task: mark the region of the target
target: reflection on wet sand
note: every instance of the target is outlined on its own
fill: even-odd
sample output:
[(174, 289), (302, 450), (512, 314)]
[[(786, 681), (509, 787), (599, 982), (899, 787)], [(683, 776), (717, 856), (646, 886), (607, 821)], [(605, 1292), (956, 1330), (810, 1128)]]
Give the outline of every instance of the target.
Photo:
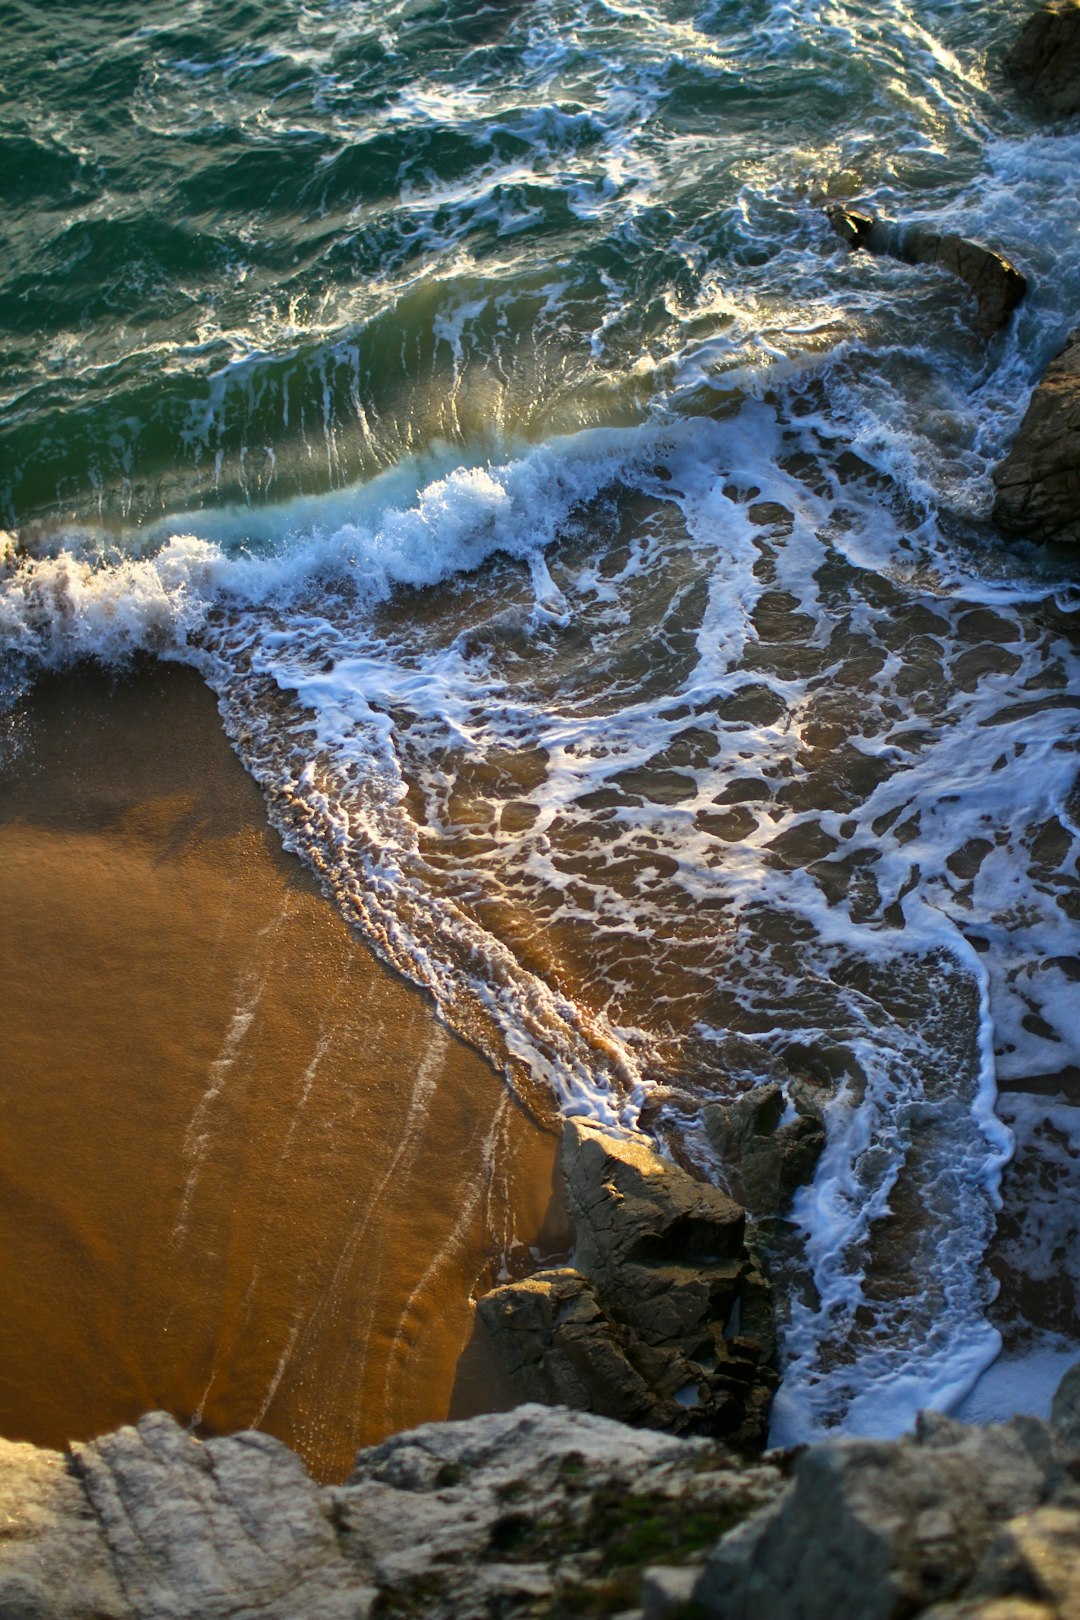
[(257, 1423), (297, 1447), (320, 1478), (342, 1478), (356, 1448), (408, 1424), (460, 1411), (498, 1404), (503, 1393), (473, 1354), (456, 1367), (471, 1326), (470, 1290), (519, 1245), (537, 1243), (550, 1196), (555, 1141), (512, 1104), (496, 1074), (436, 1021), (427, 1001), (374, 960), (266, 827), (262, 798), (223, 740), (211, 696), (191, 671), (157, 668), (115, 688), (90, 676), (41, 688), (18, 722), (23, 744), (0, 778), (0, 882), (5, 1000), (0, 1169), (0, 1433), (52, 1445), (93, 1434), (160, 1405), (214, 1433)]

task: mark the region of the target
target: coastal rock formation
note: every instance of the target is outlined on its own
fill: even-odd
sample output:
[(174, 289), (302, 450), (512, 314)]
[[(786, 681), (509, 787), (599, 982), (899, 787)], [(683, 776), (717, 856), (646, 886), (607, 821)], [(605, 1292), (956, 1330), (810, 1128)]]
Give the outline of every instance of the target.
[(888, 1442), (842, 1439), (746, 1464), (714, 1440), (676, 1438), (579, 1412), (531, 1405), (458, 1423), (432, 1423), (360, 1452), (346, 1485), (319, 1488), (286, 1446), (255, 1432), (200, 1443), (160, 1412), (65, 1456), (0, 1442), (0, 1613), (7, 1620), (368, 1620), (416, 1616), (431, 1620), (536, 1620), (580, 1614), (621, 1614), (625, 1620), (674, 1620), (679, 1613), (743, 1620), (1076, 1620), (1080, 1605), (1080, 1365), (1061, 1382), (1050, 1424), (1028, 1417), (980, 1430), (932, 1413), (922, 1415), (915, 1435)]
[(675, 1432), (723, 1436), (738, 1446), (761, 1447), (774, 1385), (772, 1325), (767, 1283), (745, 1248), (744, 1213), (728, 1196), (660, 1158), (644, 1141), (618, 1138), (582, 1121), (569, 1120), (563, 1136), (562, 1162), (576, 1243), (574, 1268), (548, 1270), (495, 1290), (480, 1300), (477, 1309), (506, 1371), (523, 1395)]
[(1012, 449), (992, 474), (997, 491), (992, 518), (1005, 534), (1045, 541), (1080, 543), (1080, 329), (1076, 330), (1053, 361), (1035, 391)]
[(795, 1096), (796, 1118), (781, 1124), (786, 1102), (778, 1084), (759, 1086), (734, 1101), (709, 1104), (703, 1109), (702, 1118), (706, 1132), (724, 1165), (733, 1192), (747, 1211), (758, 1217), (772, 1216), (786, 1205), (797, 1187), (810, 1180), (825, 1142), (825, 1129), (821, 1118)]
[(869, 213), (834, 205), (825, 210), (837, 234), (852, 248), (892, 257), (912, 265), (923, 264), (940, 267), (953, 273), (964, 283), (976, 302), (976, 326), (983, 338), (990, 339), (1005, 323), (1026, 294), (1027, 280), (1004, 256), (979, 242), (951, 233), (940, 233), (918, 226), (905, 226), (881, 220)]
[(0, 1614), (7, 1620), (355, 1620), (373, 1615), (448, 1620), (558, 1613), (562, 1593), (572, 1592), (597, 1614), (635, 1603), (644, 1565), (658, 1554), (671, 1564), (700, 1558), (718, 1532), (774, 1500), (784, 1483), (775, 1466), (742, 1467), (717, 1444), (643, 1432), (585, 1414), (527, 1406), (467, 1422), (428, 1425), (360, 1453), (346, 1486), (319, 1489), (292, 1452), (268, 1436), (251, 1432), (200, 1444), (161, 1412), (64, 1456), (25, 1446), (0, 1444)]
[(1051, 1426), (1029, 1417), (979, 1430), (934, 1414), (922, 1414), (916, 1434), (896, 1442), (837, 1441), (808, 1449), (795, 1468), (792, 1486), (782, 1500), (718, 1543), (694, 1592), (706, 1614), (724, 1620), (833, 1620), (836, 1615), (858, 1614), (861, 1620), (889, 1620), (922, 1613), (929, 1620), (1046, 1620), (1080, 1614), (1080, 1366), (1067, 1374), (1056, 1399)]
[(1080, 0), (1047, 0), (1026, 22), (1016, 42), (1004, 59), (1004, 70), (1010, 81), (1035, 101), (1041, 109), (1054, 117), (1067, 117), (1080, 112)]

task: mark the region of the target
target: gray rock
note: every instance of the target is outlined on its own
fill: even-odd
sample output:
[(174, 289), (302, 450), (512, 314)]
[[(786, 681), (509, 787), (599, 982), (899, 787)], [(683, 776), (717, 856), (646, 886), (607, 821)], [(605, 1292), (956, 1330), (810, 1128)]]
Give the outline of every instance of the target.
[(740, 1445), (761, 1447), (775, 1379), (767, 1283), (745, 1250), (743, 1210), (725, 1194), (663, 1160), (644, 1140), (618, 1137), (573, 1119), (564, 1131), (562, 1157), (569, 1209), (576, 1236), (575, 1268), (546, 1272), (492, 1291), (477, 1307), (505, 1371), (526, 1397), (550, 1400), (672, 1432), (721, 1435)]
[(976, 307), (976, 328), (987, 340), (1002, 327), (1028, 291), (1026, 278), (1003, 255), (983, 244), (952, 233), (939, 233), (920, 226), (904, 226), (882, 220), (868, 212), (832, 205), (825, 210), (836, 232), (852, 248), (892, 257), (912, 265), (928, 265), (942, 268), (959, 277), (974, 298)]
[(656, 1549), (674, 1558), (698, 1558), (720, 1530), (769, 1503), (781, 1486), (779, 1472), (766, 1464), (746, 1469), (714, 1442), (679, 1440), (563, 1409), (528, 1406), (466, 1422), (430, 1424), (360, 1453), (347, 1485), (319, 1489), (292, 1452), (257, 1433), (198, 1443), (162, 1413), (77, 1450), (77, 1466), (55, 1453), (0, 1442), (0, 1613), (4, 1620), (257, 1620), (363, 1620), (372, 1613), (424, 1615), (425, 1620), (524, 1620), (537, 1614), (636, 1608), (642, 1571)]
[(643, 1620), (672, 1620), (684, 1613), (692, 1600), (698, 1572), (695, 1567), (659, 1566), (645, 1570), (641, 1585), (641, 1597)]
[(1044, 541), (1080, 544), (1080, 329), (1076, 330), (1053, 361), (1034, 393), (1011, 451), (992, 473), (997, 493), (992, 517), (1004, 534)]
[(1016, 42), (1005, 58), (1003, 66), (1007, 77), (1052, 117), (1066, 117), (1080, 112), (1080, 0), (1046, 0), (1026, 22)]
[(861, 1620), (895, 1620), (957, 1596), (977, 1572), (991, 1542), (1005, 1521), (1038, 1507), (1060, 1476), (1065, 1449), (1052, 1428), (1034, 1419), (1018, 1419), (1010, 1424), (981, 1430), (929, 1424), (924, 1444), (917, 1436), (896, 1442), (841, 1440), (812, 1447), (798, 1460), (790, 1493), (777, 1505), (720, 1543), (709, 1558), (695, 1594), (708, 1615), (728, 1620), (832, 1620), (837, 1615), (858, 1615)]
[(312, 1620), (361, 1620), (375, 1593), (365, 1594), (347, 1579), (324, 1498), (296, 1455), (269, 1435), (249, 1431), (224, 1440), (196, 1441), (164, 1413), (155, 1413), (98, 1441), (72, 1448), (74, 1466), (105, 1535), (124, 1596), (140, 1620), (225, 1620), (234, 1617), (293, 1620), (298, 1611), (298, 1587), (303, 1586), (302, 1612)]
[(826, 1139), (822, 1121), (807, 1111), (782, 1126), (780, 1122), (786, 1104), (779, 1085), (760, 1086), (731, 1102), (709, 1104), (701, 1115), (707, 1135), (724, 1164), (733, 1193), (750, 1213), (760, 1217), (776, 1214), (786, 1206), (797, 1187), (810, 1180)]
[(7, 1620), (131, 1620), (135, 1613), (124, 1597), (112, 1565), (108, 1542), (64, 1456), (32, 1446), (0, 1440), (0, 1614)]

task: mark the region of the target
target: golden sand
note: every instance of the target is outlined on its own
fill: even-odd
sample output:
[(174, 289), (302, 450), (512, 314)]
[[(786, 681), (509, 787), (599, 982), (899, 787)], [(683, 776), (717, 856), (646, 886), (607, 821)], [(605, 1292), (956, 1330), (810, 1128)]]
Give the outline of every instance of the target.
[(159, 1406), (214, 1433), (257, 1424), (295, 1446), (322, 1480), (344, 1477), (356, 1448), (416, 1422), (505, 1403), (506, 1393), (474, 1348), (457, 1366), (472, 1328), (470, 1294), (512, 1245), (558, 1242), (541, 1233), (551, 1194), (555, 1141), (511, 1102), (498, 1076), (436, 1021), (429, 1001), (374, 960), (267, 826), (261, 797), (224, 740), (211, 694), (190, 670), (160, 666), (114, 687), (95, 675), (42, 686), (21, 720), (24, 747), (0, 778), (0, 909), (4, 918), (0, 1168), (0, 1434), (50, 1445), (90, 1436)]

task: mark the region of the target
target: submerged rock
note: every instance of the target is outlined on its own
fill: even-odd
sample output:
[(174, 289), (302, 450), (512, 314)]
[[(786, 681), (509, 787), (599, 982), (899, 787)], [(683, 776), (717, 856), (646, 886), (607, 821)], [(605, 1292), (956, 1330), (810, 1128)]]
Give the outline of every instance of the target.
[(563, 1133), (562, 1160), (569, 1210), (576, 1234), (575, 1268), (547, 1271), (497, 1289), (480, 1300), (477, 1308), (506, 1372), (524, 1395), (672, 1431), (724, 1436), (739, 1446), (761, 1447), (775, 1384), (772, 1326), (767, 1283), (745, 1248), (744, 1210), (725, 1194), (664, 1160), (644, 1142), (617, 1137), (573, 1119)]
[(920, 226), (904, 226), (882, 220), (869, 213), (833, 204), (825, 210), (835, 231), (851, 248), (891, 257), (912, 265), (923, 264), (940, 267), (958, 276), (976, 300), (976, 325), (981, 335), (988, 339), (1004, 325), (1027, 291), (1027, 279), (1001, 254), (979, 242), (951, 233), (939, 233)]
[(1036, 388), (1012, 448), (992, 474), (997, 493), (992, 517), (1005, 534), (1042, 541), (1080, 543), (1080, 328), (1051, 363), (1041, 383)]
[(1047, 0), (1028, 19), (1015, 43), (1004, 59), (1003, 67), (1007, 77), (1052, 117), (1066, 117), (1080, 112), (1080, 0)]

